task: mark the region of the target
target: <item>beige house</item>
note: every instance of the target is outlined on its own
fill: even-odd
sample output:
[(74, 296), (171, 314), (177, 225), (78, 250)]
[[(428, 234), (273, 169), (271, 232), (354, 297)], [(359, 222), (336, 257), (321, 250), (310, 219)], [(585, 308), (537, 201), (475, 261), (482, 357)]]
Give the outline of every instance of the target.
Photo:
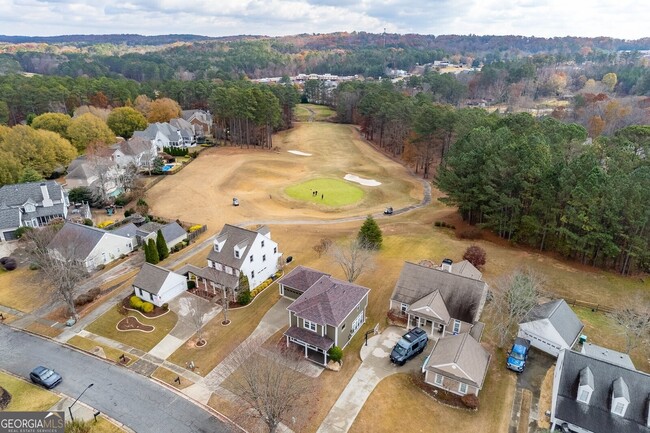
[(425, 382), (435, 387), (460, 395), (473, 394), (478, 395), (484, 383), (490, 360), (490, 354), (468, 333), (439, 338), (435, 344), (431, 353), (425, 362), (423, 369), (425, 376)]

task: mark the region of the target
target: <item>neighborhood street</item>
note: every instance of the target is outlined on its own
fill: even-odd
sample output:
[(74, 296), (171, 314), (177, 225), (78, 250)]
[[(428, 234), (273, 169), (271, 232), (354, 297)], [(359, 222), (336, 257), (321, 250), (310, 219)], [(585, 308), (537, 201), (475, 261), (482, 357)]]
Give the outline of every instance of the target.
[(139, 433), (157, 432), (195, 433), (199, 432), (222, 433), (237, 431), (235, 427), (226, 421), (217, 418), (193, 403), (162, 386), (144, 377), (125, 368), (108, 363), (47, 340), (0, 325), (0, 368), (27, 379), (31, 370), (38, 365), (44, 365), (54, 369), (62, 375), (64, 381), (55, 389), (69, 396), (78, 396), (91, 382), (95, 385), (80, 398), (82, 402), (98, 410)]

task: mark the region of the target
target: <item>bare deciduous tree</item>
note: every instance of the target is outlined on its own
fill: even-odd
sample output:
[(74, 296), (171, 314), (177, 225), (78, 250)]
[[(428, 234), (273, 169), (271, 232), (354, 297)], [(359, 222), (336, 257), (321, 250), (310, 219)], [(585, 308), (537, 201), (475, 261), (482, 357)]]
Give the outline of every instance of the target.
[(32, 263), (39, 267), (39, 275), (43, 281), (53, 286), (57, 293), (67, 305), (70, 314), (76, 319), (78, 316), (74, 302), (76, 286), (86, 278), (88, 274), (83, 262), (78, 259), (80, 240), (71, 238), (59, 244), (55, 250), (51, 250), (47, 247), (58, 232), (58, 227), (52, 226), (28, 231), (23, 237), (27, 244), (26, 250)]
[(613, 324), (619, 329), (626, 339), (626, 353), (628, 353), (639, 345), (647, 343), (650, 338), (650, 308), (648, 308), (647, 303), (639, 294), (628, 299), (625, 306), (613, 312), (608, 315)]
[(228, 379), (228, 388), (242, 400), (248, 408), (247, 413), (263, 421), (270, 433), (276, 432), (281, 422), (290, 425), (295, 421), (287, 419), (296, 410), (303, 407), (307, 408), (312, 394), (313, 380), (306, 374), (308, 363), (303, 357), (301, 352), (289, 349), (283, 350), (278, 348), (266, 349), (262, 347), (263, 341), (259, 339), (249, 339), (244, 342), (229, 356), (222, 373), (223, 379)]
[(229, 318), (228, 320), (229, 302), (232, 297), (231, 293), (234, 291), (232, 289), (224, 287), (222, 290), (222, 307), (224, 315), (224, 319), (222, 322), (223, 325), (226, 325), (230, 323)]
[(360, 240), (356, 239), (344, 246), (334, 245), (330, 247), (328, 252), (332, 260), (340, 266), (349, 282), (353, 282), (364, 272), (373, 269), (375, 264), (374, 260), (375, 254), (373, 248), (367, 248)]
[(514, 329), (524, 318), (529, 311), (537, 304), (544, 291), (541, 278), (529, 270), (516, 270), (509, 275), (504, 277), (495, 285), (493, 294), (494, 296), (492, 301), (496, 319), (495, 330), (499, 339), (499, 347), (503, 347), (506, 342), (514, 336)]
[(195, 328), (197, 337), (197, 344), (201, 345), (205, 342), (203, 338), (203, 325), (205, 324), (207, 317), (207, 313), (204, 307), (204, 302), (196, 295), (191, 303), (190, 310), (192, 322)]

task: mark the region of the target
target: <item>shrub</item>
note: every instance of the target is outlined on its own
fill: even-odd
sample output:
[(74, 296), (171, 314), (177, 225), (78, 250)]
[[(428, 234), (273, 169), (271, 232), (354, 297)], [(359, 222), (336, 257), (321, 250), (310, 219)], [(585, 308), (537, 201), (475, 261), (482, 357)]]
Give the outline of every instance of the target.
[(26, 233), (34, 229), (30, 227), (20, 227), (15, 231), (16, 237), (17, 239), (21, 239), (24, 235)]
[(478, 409), (479, 405), (479, 401), (478, 397), (474, 394), (467, 394), (461, 397), (461, 402), (468, 408), (474, 410)]
[(5, 260), (3, 266), (6, 271), (11, 271), (16, 269), (17, 265), (16, 259), (9, 257)]
[(128, 208), (130, 209), (125, 210), (124, 214), (125, 218), (130, 216), (134, 214), (135, 212), (133, 208)]
[(198, 151), (192, 151), (194, 152), (190, 152), (189, 155), (193, 159), (198, 157), (199, 153)]
[(153, 304), (148, 302), (144, 302), (141, 307), (141, 310), (145, 313), (149, 313), (153, 312), (154, 308), (154, 306)]
[(10, 393), (2, 387), (0, 387), (0, 411), (5, 410), (8, 406), (12, 399), (12, 397)]
[(32, 271), (40, 269), (40, 267), (35, 263), (30, 263), (29, 268), (29, 270), (33, 270)]
[(192, 289), (196, 288), (196, 282), (192, 280), (188, 280), (187, 283), (187, 287), (188, 289)]
[(5, 266), (4, 265), (9, 258), (8, 256), (4, 257), (0, 258), (0, 265), (1, 265)]
[(313, 246), (314, 251), (317, 252), (319, 258), (325, 253), (329, 250), (333, 242), (331, 239), (326, 238), (322, 238), (317, 245)]
[(120, 194), (119, 196), (115, 198), (114, 203), (117, 206), (123, 206), (127, 204), (128, 202), (128, 197), (125, 195), (127, 194)]
[(469, 261), (474, 267), (479, 268), (486, 264), (486, 253), (484, 249), (475, 245), (471, 245), (473, 246), (468, 247), (463, 255), (463, 259)]
[(164, 303), (162, 306), (163, 310), (165, 310), (165, 311), (169, 310), (169, 305), (168, 303)]
[(442, 221), (435, 221), (434, 226), (437, 227), (441, 227), (443, 223)]
[(65, 426), (65, 433), (89, 433), (92, 431), (93, 427), (90, 421), (82, 420), (78, 418), (71, 421), (68, 421)]
[(202, 227), (203, 226), (198, 224), (190, 227), (188, 231), (191, 233), (195, 231), (200, 230)]
[(113, 224), (114, 224), (114, 221), (110, 220), (106, 220), (108, 221), (104, 221), (98, 224), (97, 223), (97, 228), (99, 228), (101, 229)]
[(94, 224), (92, 220), (93, 219), (87, 218), (85, 218), (83, 223), (84, 225), (92, 227)]
[(136, 309), (140, 309), (143, 303), (143, 302), (138, 296), (134, 295), (133, 294), (130, 298), (130, 303), (131, 307)]
[(334, 346), (328, 350), (328, 355), (330, 359), (336, 362), (340, 363), (341, 360), (343, 356), (343, 352), (341, 348), (337, 346)]
[(97, 266), (97, 270), (101, 270), (105, 269), (105, 265), (103, 264), (101, 264)]
[(470, 227), (472, 228), (465, 229), (459, 232), (458, 235), (461, 239), (465, 239), (474, 240), (479, 239), (482, 237), (482, 233), (480, 229), (476, 227)]

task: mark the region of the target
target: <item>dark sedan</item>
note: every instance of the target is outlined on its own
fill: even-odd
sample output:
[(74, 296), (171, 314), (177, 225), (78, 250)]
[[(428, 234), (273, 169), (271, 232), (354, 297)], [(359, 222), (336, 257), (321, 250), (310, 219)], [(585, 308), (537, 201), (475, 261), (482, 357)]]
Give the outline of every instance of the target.
[(33, 383), (43, 386), (48, 389), (51, 389), (61, 383), (62, 379), (61, 375), (57, 373), (53, 370), (43, 366), (37, 366), (30, 374), (30, 378)]

